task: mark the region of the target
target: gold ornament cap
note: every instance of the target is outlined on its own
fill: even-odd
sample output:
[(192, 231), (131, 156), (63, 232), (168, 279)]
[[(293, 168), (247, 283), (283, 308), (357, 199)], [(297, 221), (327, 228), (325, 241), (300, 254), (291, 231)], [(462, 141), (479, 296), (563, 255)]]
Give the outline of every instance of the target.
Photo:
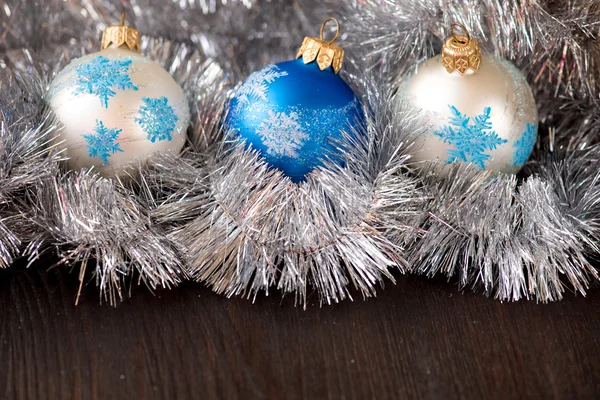
[[(297, 54), (296, 59), (301, 57), (306, 65), (316, 60), (316, 61), (320, 69), (323, 70), (331, 66), (336, 75), (341, 70), (344, 56), (344, 50), (334, 43), (340, 35), (340, 23), (334, 18), (327, 18), (321, 26), (320, 34), (320, 38), (312, 37), (305, 37), (301, 46)], [(335, 36), (331, 41), (325, 41), (323, 38), (325, 26), (330, 21), (336, 22), (337, 30)]]
[(118, 47), (125, 46), (132, 50), (139, 52), (140, 50), (140, 35), (137, 29), (129, 26), (125, 26), (125, 9), (122, 9), (120, 25), (115, 25), (107, 27), (102, 36), (101, 49), (105, 49), (112, 45), (118, 48)]
[[(457, 71), (463, 76), (469, 69), (474, 72), (479, 69), (481, 62), (481, 52), (477, 39), (471, 38), (465, 26), (455, 22), (451, 27), (452, 36), (445, 41), (442, 50), (442, 62), (448, 73)], [(461, 28), (464, 34), (458, 34), (455, 32), (456, 28)]]

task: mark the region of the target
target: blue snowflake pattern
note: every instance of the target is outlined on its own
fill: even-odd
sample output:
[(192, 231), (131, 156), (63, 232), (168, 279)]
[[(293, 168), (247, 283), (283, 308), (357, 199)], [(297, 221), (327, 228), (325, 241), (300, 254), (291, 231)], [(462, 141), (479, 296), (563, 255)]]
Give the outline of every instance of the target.
[(132, 60), (112, 60), (102, 56), (97, 56), (90, 61), (79, 65), (76, 69), (77, 78), (76, 87), (74, 94), (91, 94), (99, 97), (104, 108), (108, 108), (108, 102), (110, 98), (116, 95), (116, 90), (124, 90), (128, 89), (137, 90), (139, 89), (132, 83), (128, 74)]
[(110, 128), (106, 128), (102, 122), (103, 121), (96, 120), (96, 124), (95, 133), (82, 135), (85, 139), (87, 143), (87, 150), (89, 154), (89, 157), (97, 157), (101, 159), (105, 165), (108, 163), (108, 157), (117, 152), (124, 152), (116, 142), (122, 129)]
[(485, 107), (482, 114), (475, 116), (471, 123), (471, 118), (459, 112), (456, 107), (449, 105), (452, 114), (449, 120), (449, 124), (442, 127), (435, 132), (435, 135), (443, 139), (444, 142), (455, 147), (447, 150), (448, 156), (447, 163), (452, 163), (456, 161), (470, 162), (482, 169), (485, 169), (485, 162), (490, 159), (490, 155), (484, 152), (494, 150), (500, 145), (509, 142), (499, 137), (492, 129), (492, 125), (490, 119), (491, 107)]
[(141, 106), (134, 120), (148, 135), (147, 139), (153, 143), (157, 141), (167, 140), (172, 141), (171, 135), (175, 128), (178, 119), (172, 106), (168, 105), (168, 99), (164, 96), (157, 98), (142, 97), (145, 104)]
[(513, 166), (521, 167), (525, 164), (531, 153), (536, 142), (537, 134), (537, 125), (527, 124), (525, 132), (522, 134), (521, 138), (515, 141), (513, 145), (516, 149), (514, 155), (514, 159), (512, 165)]

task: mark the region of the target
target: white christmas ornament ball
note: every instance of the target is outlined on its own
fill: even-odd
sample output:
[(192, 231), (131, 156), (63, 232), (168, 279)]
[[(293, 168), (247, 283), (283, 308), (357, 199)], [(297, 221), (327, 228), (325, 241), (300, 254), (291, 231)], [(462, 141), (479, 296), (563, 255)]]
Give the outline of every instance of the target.
[[(418, 72), (405, 76), (400, 85), (397, 98), (400, 107), (408, 106), (417, 110), (422, 130), (414, 137), (415, 145), (412, 161), (425, 161), (440, 160), (440, 175), (445, 176), (449, 171), (449, 164), (456, 162), (471, 163), (481, 169), (507, 173), (516, 173), (524, 165), (532, 151), (537, 138), (538, 116), (536, 104), (531, 89), (520, 71), (511, 63), (491, 55), (481, 54), (479, 59), (475, 59), (476, 70), (465, 70), (467, 63), (447, 65), (454, 60), (444, 59), (447, 55), (443, 54), (430, 59), (418, 68)], [(460, 65), (461, 71), (455, 70)]]
[(160, 65), (125, 47), (111, 48), (73, 60), (51, 83), (46, 99), (62, 126), (58, 134), (71, 168), (76, 169), (93, 167), (104, 176), (124, 175), (128, 166), (155, 153), (166, 151), (178, 153), (184, 145), (190, 118), (189, 106), (186, 97), (181, 88)]

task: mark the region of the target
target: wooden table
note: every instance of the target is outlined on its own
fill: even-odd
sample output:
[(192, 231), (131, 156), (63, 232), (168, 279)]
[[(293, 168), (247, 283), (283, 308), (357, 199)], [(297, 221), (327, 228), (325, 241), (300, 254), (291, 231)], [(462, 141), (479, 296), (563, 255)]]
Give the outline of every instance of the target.
[(98, 304), (97, 292), (92, 283), (86, 287), (79, 306), (74, 305), (78, 284), (76, 274), (39, 265), (35, 268), (0, 271), (0, 399), (124, 399), (147, 398), (179, 399), (238, 398), (300, 399), (437, 398), (591, 398), (600, 396), (600, 289), (591, 290), (587, 298), (568, 294), (563, 302), (545, 305), (526, 302), (503, 304), (469, 292), (459, 293), (455, 285), (442, 281), (398, 276), (398, 285), (390, 285), (375, 298), (319, 308), (314, 295), (307, 311), (294, 307), (292, 298), (282, 300), (277, 294), (255, 301), (222, 298), (198, 284), (188, 283), (172, 291), (163, 290), (153, 294), (141, 287), (133, 287), (133, 297), (116, 308)]

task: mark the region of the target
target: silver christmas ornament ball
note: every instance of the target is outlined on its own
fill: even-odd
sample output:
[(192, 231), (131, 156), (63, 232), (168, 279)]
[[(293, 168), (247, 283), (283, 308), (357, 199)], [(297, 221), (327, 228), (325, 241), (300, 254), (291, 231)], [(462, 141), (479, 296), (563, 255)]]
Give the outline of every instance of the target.
[(64, 153), (69, 159), (69, 166), (73, 169), (93, 167), (105, 177), (124, 176), (133, 170), (130, 166), (158, 152), (170, 151), (176, 154), (182, 149), (186, 139), (186, 132), (190, 119), (189, 105), (182, 89), (160, 65), (139, 54), (139, 34), (135, 29), (123, 25), (109, 27), (103, 36), (102, 51), (75, 59), (53, 79), (45, 99), (63, 126), (58, 133)]
[(400, 83), (397, 98), (400, 107), (408, 106), (419, 111), (422, 129), (414, 135), (415, 146), (412, 160), (416, 162), (438, 161), (439, 173), (445, 176), (449, 169), (448, 164), (456, 162), (470, 163), (484, 170), (507, 173), (516, 173), (525, 164), (533, 149), (537, 138), (538, 114), (532, 91), (522, 73), (511, 62), (481, 52), (476, 40), (466, 35), (452, 35), (444, 45), (443, 53), (430, 59), (418, 67), (418, 71), (403, 77)]

